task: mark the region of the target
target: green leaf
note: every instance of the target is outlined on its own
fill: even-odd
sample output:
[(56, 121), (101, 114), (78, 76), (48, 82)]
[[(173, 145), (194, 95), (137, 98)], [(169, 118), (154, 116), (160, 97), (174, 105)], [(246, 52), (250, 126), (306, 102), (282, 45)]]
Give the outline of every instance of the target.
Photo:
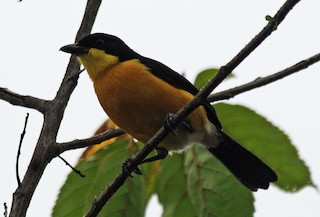
[(156, 184), (156, 192), (158, 196), (160, 202), (163, 206), (163, 212), (162, 217), (173, 217), (177, 216), (190, 217), (195, 217), (197, 216), (189, 198), (188, 191), (187, 193), (186, 173), (184, 169), (183, 159), (184, 159), (183, 155), (176, 154), (167, 157), (161, 164)]
[(194, 83), (195, 87), (200, 90), (203, 87), (208, 83), (208, 81), (216, 75), (219, 69), (215, 68), (210, 68), (212, 69), (207, 69), (200, 72), (197, 76)]
[(145, 180), (145, 195), (146, 201), (149, 201), (150, 197), (155, 193), (155, 187), (157, 179), (157, 175), (160, 167), (160, 162), (162, 161), (155, 161), (153, 162), (147, 163), (140, 165), (140, 168), (142, 168), (143, 176)]
[(221, 103), (215, 105), (216, 110), (225, 132), (264, 161), (269, 166), (274, 169), (278, 176), (278, 182), (275, 182), (277, 186), (286, 191), (295, 191), (312, 184), (310, 172), (304, 161), (300, 159), (297, 150), (288, 137), (284, 132), (261, 116), (248, 108), (238, 105), (230, 105)]
[[(100, 150), (88, 159), (84, 159), (80, 161), (76, 168), (87, 176), (83, 178), (73, 172), (69, 174), (67, 179), (60, 191), (58, 198), (52, 212), (52, 217), (66, 217), (83, 216), (88, 210), (95, 198), (99, 196), (104, 188), (110, 183), (121, 170), (121, 167), (123, 163), (128, 157), (132, 155), (127, 140), (121, 140), (108, 146), (104, 149)], [(146, 203), (145, 198), (145, 185), (143, 176), (135, 176), (135, 179), (130, 178), (126, 180), (125, 184), (115, 193), (108, 203), (102, 210), (99, 215), (100, 216), (116, 217), (135, 216), (135, 217), (144, 216), (144, 212)]]
[(253, 204), (254, 199), (253, 198), (252, 192), (247, 189), (233, 176), (230, 173), (220, 162), (201, 146), (195, 146), (186, 152), (185, 167), (184, 167), (187, 174), (188, 191), (194, 208), (196, 209), (197, 216), (216, 216), (223, 217), (246, 216), (246, 217), (253, 216), (254, 209)]
[[(145, 180), (145, 195), (146, 201), (149, 201), (150, 197), (155, 193), (155, 188), (158, 172), (160, 168), (160, 165), (161, 161), (159, 160), (160, 161), (155, 161), (147, 163), (145, 163), (141, 165), (139, 165), (139, 167), (142, 171), (144, 180)], [(154, 156), (158, 153), (155, 150), (151, 152), (146, 158), (149, 158)], [(138, 141), (135, 143), (139, 149), (143, 148), (144, 144)]]
[[(195, 80), (194, 84), (196, 88), (200, 90), (202, 88), (208, 83), (210, 79), (211, 79), (218, 73), (219, 69), (217, 68), (212, 68), (204, 70), (198, 74)], [(227, 77), (227, 78), (231, 78), (235, 76), (233, 74), (229, 74)]]

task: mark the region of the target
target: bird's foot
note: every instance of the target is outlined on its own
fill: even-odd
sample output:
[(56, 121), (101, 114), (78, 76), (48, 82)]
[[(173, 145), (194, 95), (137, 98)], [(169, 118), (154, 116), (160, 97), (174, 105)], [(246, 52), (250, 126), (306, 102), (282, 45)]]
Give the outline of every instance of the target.
[[(126, 174), (131, 177), (134, 177), (131, 175), (131, 171), (130, 173), (128, 168), (131, 166), (132, 162), (132, 160), (133, 159), (129, 158), (123, 163), (122, 167), (122, 171)], [(137, 165), (135, 168), (134, 166), (133, 172), (137, 174), (138, 175), (142, 175), (142, 172), (138, 167)]]
[[(168, 113), (165, 119), (164, 124), (164, 128), (173, 132), (174, 135), (178, 135), (178, 131), (175, 126), (176, 126), (176, 124), (173, 119), (174, 114), (172, 113)], [(181, 121), (179, 126), (184, 128), (185, 129), (190, 132), (193, 132), (193, 129), (191, 125), (185, 121)]]
[(174, 114), (172, 113), (168, 113), (165, 118), (164, 123), (164, 128), (173, 132), (174, 135), (177, 135), (178, 134), (176, 129), (175, 128), (176, 123), (174, 122), (173, 118)]

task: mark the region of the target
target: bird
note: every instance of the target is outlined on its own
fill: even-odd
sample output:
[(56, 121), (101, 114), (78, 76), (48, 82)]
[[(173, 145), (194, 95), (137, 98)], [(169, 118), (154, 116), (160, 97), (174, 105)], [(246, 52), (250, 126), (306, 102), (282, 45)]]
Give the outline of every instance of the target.
[[(78, 42), (60, 47), (61, 51), (75, 55), (86, 70), (93, 83), (96, 95), (102, 107), (111, 120), (128, 134), (144, 144), (163, 126), (171, 127), (172, 115), (192, 100), (199, 91), (194, 85), (181, 75), (161, 62), (143, 56), (131, 49), (126, 43), (116, 36), (103, 33), (95, 33), (83, 37)], [(260, 189), (268, 189), (271, 182), (277, 181), (277, 175), (269, 166), (226, 134), (223, 130), (214, 108), (206, 99), (202, 104), (190, 113), (182, 122), (178, 124), (156, 148), (157, 155), (144, 160), (143, 163), (165, 158), (169, 152), (180, 152), (195, 144), (200, 144), (204, 147), (226, 167), (244, 186), (253, 191)]]

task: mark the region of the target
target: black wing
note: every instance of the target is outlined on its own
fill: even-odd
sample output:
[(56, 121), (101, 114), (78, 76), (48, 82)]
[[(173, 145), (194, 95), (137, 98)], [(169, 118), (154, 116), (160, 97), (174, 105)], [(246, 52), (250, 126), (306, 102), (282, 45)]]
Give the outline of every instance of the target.
[[(156, 76), (167, 82), (171, 85), (179, 89), (182, 89), (194, 95), (196, 95), (199, 91), (197, 88), (184, 77), (170, 68), (163, 64), (159, 62), (149, 58), (143, 57), (141, 56), (139, 59), (143, 64), (150, 68), (152, 73)], [(207, 101), (202, 105), (204, 105), (208, 118), (214, 125), (220, 129), (222, 129), (221, 123), (218, 119), (215, 111), (208, 101)]]

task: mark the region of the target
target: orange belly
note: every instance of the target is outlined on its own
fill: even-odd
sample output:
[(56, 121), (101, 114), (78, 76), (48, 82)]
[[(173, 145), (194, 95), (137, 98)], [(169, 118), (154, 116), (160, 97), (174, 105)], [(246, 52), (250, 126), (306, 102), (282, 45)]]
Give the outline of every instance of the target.
[[(183, 90), (178, 89), (172, 86), (150, 73), (147, 68), (136, 60), (130, 60), (118, 64), (109, 68), (99, 75), (94, 82), (95, 90), (101, 105), (110, 118), (121, 128), (129, 134), (140, 141), (145, 143), (158, 131), (163, 124), (165, 118), (168, 113), (175, 113), (190, 101), (193, 97), (193, 95)], [(195, 110), (187, 117), (186, 121), (192, 126), (195, 131), (201, 131), (207, 120), (204, 108), (201, 106)]]

